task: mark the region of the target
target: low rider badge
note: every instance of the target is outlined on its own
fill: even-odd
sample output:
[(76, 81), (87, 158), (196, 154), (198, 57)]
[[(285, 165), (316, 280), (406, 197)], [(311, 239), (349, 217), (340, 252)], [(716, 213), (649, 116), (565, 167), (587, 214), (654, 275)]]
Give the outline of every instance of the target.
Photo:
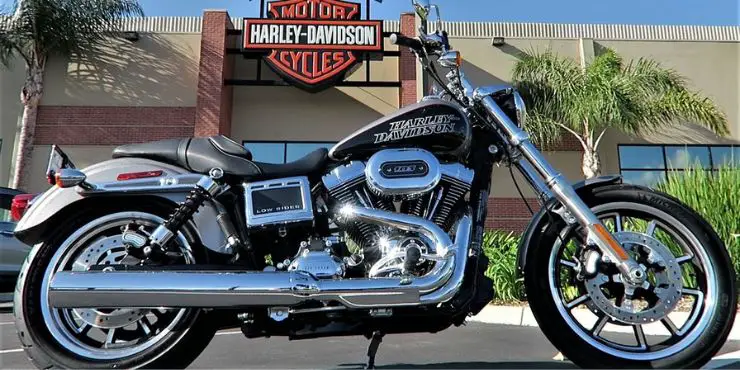
[(383, 52), (383, 36), (382, 21), (370, 20), (360, 20), (361, 11), (360, 4), (336, 0), (286, 0), (269, 2), (267, 18), (244, 18), (244, 40), (243, 49), (248, 50), (266, 50), (270, 53), (265, 59), (269, 66), (290, 83), (309, 91), (316, 92), (332, 86), (344, 79), (347, 71), (358, 62), (358, 53)]

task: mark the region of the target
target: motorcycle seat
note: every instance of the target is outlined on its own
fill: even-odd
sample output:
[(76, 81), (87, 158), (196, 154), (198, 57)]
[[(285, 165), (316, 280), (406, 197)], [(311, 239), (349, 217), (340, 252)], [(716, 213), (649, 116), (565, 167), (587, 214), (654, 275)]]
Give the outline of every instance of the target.
[(324, 168), (328, 159), (328, 152), (325, 148), (317, 149), (304, 157), (294, 162), (283, 164), (277, 164), (254, 162), (250, 151), (230, 138), (220, 135), (211, 137), (199, 138), (171, 139), (137, 144), (132, 144), (116, 147), (113, 152), (113, 158), (144, 158), (178, 166), (197, 173), (207, 173), (213, 168), (222, 168), (227, 175), (242, 177), (248, 180), (256, 180), (298, 176), (309, 176), (317, 173)]

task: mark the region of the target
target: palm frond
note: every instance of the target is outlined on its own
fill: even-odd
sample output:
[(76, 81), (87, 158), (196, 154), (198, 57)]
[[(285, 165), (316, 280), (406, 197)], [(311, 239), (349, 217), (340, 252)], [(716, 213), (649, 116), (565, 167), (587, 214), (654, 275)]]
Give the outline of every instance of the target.
[(528, 112), (523, 129), (529, 133), (534, 142), (544, 147), (548, 147), (558, 143), (562, 140), (563, 131), (562, 130), (557, 123), (547, 116), (534, 111), (532, 112)]
[(693, 123), (705, 126), (719, 135), (725, 135), (729, 133), (726, 116), (711, 100), (690, 89), (688, 81), (675, 70), (661, 66), (658, 62), (642, 58), (632, 63), (625, 68), (622, 80), (640, 107), (636, 110), (639, 114), (632, 120), (623, 122), (619, 125), (622, 130), (631, 133), (647, 133), (652, 132), (662, 127), (680, 123)]
[(44, 45), (48, 53), (59, 53), (63, 55), (86, 52), (119, 30), (121, 18), (129, 16), (142, 16), (144, 12), (136, 0), (66, 0), (59, 2), (60, 6), (52, 12), (48, 21), (54, 28), (46, 31), (56, 32), (56, 37), (47, 36), (48, 44)]
[(9, 67), (14, 53), (14, 46), (8, 34), (4, 30), (0, 30), (0, 64)]
[(121, 18), (132, 16), (142, 16), (143, 12), (141, 7), (136, 0), (22, 0), (16, 4), (12, 25), (7, 31), (16, 41), (17, 50), (35, 61), (43, 63), (50, 55), (54, 54), (66, 56), (88, 52), (104, 41), (109, 36), (119, 30)]
[(513, 81), (515, 86), (522, 94), (528, 106), (529, 116), (527, 125), (531, 135), (541, 144), (551, 144), (559, 140), (560, 128), (551, 126), (555, 122), (560, 122), (571, 128), (579, 125), (580, 118), (578, 108), (578, 103), (580, 91), (584, 78), (582, 69), (571, 59), (561, 57), (549, 50), (542, 52), (530, 51), (522, 54), (513, 71)]
[(652, 60), (643, 58), (625, 64), (621, 56), (608, 48), (583, 69), (570, 59), (560, 57), (550, 51), (542, 53), (525, 53), (515, 66), (513, 75), (515, 84), (527, 101), (530, 120), (528, 125), (533, 137), (544, 143), (551, 143), (558, 140), (550, 136), (558, 129), (551, 127), (560, 124), (577, 133), (583, 138), (592, 139), (606, 128), (613, 128), (632, 134), (648, 133), (669, 125), (680, 123), (694, 123), (703, 125), (721, 135), (728, 133), (726, 116), (711, 100), (690, 89), (687, 81), (679, 73)]
[(606, 49), (604, 52), (598, 55), (586, 66), (585, 71), (587, 78), (609, 79), (619, 75), (621, 73), (623, 66), (623, 58), (611, 49)]
[(726, 115), (710, 99), (692, 91), (677, 88), (667, 91), (646, 103), (646, 113), (639, 124), (642, 131), (653, 131), (661, 127), (682, 122), (699, 124), (722, 136), (730, 134)]
[(522, 82), (532, 85), (541, 85), (541, 88), (549, 90), (556, 98), (559, 96), (566, 96), (573, 93), (578, 87), (578, 81), (582, 73), (580, 69), (573, 60), (566, 58), (561, 58), (550, 50), (539, 53), (534, 51), (523, 53), (514, 68), (512, 77), (515, 82)]
[(672, 89), (686, 87), (687, 80), (676, 71), (672, 69), (664, 67), (656, 61), (644, 58), (640, 58), (635, 61), (630, 62), (625, 68), (622, 75), (631, 83), (638, 93), (650, 95), (666, 91)]

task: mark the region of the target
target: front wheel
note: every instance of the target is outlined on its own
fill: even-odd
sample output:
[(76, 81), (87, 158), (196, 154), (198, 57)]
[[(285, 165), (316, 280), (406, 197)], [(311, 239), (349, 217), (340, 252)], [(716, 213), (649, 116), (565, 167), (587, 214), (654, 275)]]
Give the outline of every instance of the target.
[[(147, 235), (164, 221), (160, 215), (166, 214), (166, 207), (141, 207), (135, 210), (88, 211), (86, 216), (60, 226), (57, 233), (33, 249), (23, 266), (14, 298), (16, 323), (20, 339), (29, 358), (38, 368), (136, 368), (140, 367), (171, 368), (185, 367), (196, 358), (212, 339), (216, 330), (205, 313), (197, 309), (128, 308), (59, 309), (50, 306), (48, 302), (49, 285), (57, 271), (82, 271), (107, 265), (137, 264), (141, 261), (127, 253), (121, 234), (131, 231)], [(185, 230), (178, 234), (173, 242), (179, 246), (181, 263), (188, 264), (196, 263), (197, 251), (193, 251), (197, 241), (195, 233)]]
[(600, 255), (597, 250), (582, 246), (579, 226), (568, 226), (556, 217), (532, 243), (526, 257), (525, 284), (530, 306), (544, 334), (570, 360), (581, 367), (596, 368), (697, 368), (709, 361), (725, 342), (733, 323), (736, 311), (735, 276), (727, 250), (709, 224), (696, 213), (669, 196), (644, 188), (626, 185), (617, 185), (597, 189), (581, 195), (584, 201), (646, 271), (649, 279), (639, 287), (624, 281), (614, 265)]

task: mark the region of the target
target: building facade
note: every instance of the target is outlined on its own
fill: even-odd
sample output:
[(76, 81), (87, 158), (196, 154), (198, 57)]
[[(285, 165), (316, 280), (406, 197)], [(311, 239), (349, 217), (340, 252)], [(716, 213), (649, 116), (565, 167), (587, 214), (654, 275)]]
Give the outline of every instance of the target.
[[(361, 127), (405, 105), (418, 101), (424, 94), (427, 83), (412, 54), (385, 41), (386, 58), (361, 63), (347, 76), (347, 81), (375, 80), (375, 86), (354, 86), (349, 83), (313, 94), (291, 86), (265, 86), (271, 83), (236, 84), (242, 80), (276, 81), (281, 79), (259, 60), (246, 57), (239, 48), (241, 19), (231, 18), (226, 11), (205, 11), (203, 17), (142, 18), (127, 22), (128, 37), (112, 39), (108, 45), (95, 51), (92, 58), (50, 59), (45, 76), (45, 90), (38, 116), (28, 191), (42, 191), (47, 187), (44, 174), (50, 144), (60, 144), (80, 168), (107, 159), (116, 145), (171, 138), (223, 134), (243, 143), (254, 153), (256, 161), (289, 162), (320, 146), (329, 146)], [(646, 137), (633, 137), (614, 132), (607, 133), (599, 150), (605, 173), (622, 173), (630, 181), (652, 184), (664, 177), (668, 171), (699, 161), (709, 169), (740, 160), (740, 82), (740, 27), (534, 24), (449, 22), (445, 25), (454, 48), (462, 52), (467, 77), (480, 86), (508, 83), (518, 52), (549, 49), (586, 64), (602, 48), (612, 48), (626, 58), (650, 57), (681, 73), (697, 89), (721, 106), (730, 121), (731, 137), (723, 138), (689, 123)], [(24, 74), (20, 59), (10, 69), (0, 70), (0, 184), (9, 184), (22, 109), (18, 97)], [(525, 205), (519, 197), (506, 167), (493, 170), (489, 227), (521, 231), (530, 216)], [(568, 137), (559, 146), (547, 149), (547, 158), (572, 181), (582, 180), (580, 144)], [(403, 13), (398, 21), (384, 21), (385, 31), (413, 35), (416, 28), (413, 15)], [(504, 45), (492, 46), (493, 37), (503, 37)], [(531, 191), (524, 194), (535, 204)]]

